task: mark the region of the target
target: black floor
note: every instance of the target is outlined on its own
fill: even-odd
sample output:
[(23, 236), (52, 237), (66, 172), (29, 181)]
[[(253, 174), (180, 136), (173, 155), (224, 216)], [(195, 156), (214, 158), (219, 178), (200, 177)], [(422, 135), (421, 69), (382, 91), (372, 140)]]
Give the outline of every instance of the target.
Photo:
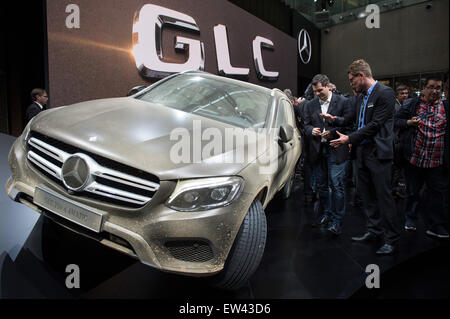
[[(215, 300), (230, 299), (303, 299), (367, 298), (374, 299), (407, 298), (448, 298), (449, 271), (448, 256), (448, 241), (439, 241), (425, 236), (425, 226), (419, 223), (417, 232), (402, 231), (398, 254), (381, 257), (375, 255), (376, 245), (353, 243), (349, 237), (364, 233), (365, 220), (360, 209), (347, 204), (347, 213), (344, 220), (342, 235), (335, 237), (325, 229), (311, 227), (313, 214), (312, 207), (304, 203), (301, 187), (294, 192), (289, 200), (274, 199), (266, 209), (268, 224), (268, 236), (265, 253), (258, 269), (246, 286), (236, 291), (223, 291), (209, 287), (207, 279), (191, 278), (160, 272), (95, 242), (72, 233), (48, 221), (27, 207), (11, 201), (4, 192), (4, 185), (9, 174), (7, 163), (7, 153), (13, 141), (12, 137), (0, 134), (0, 183), (3, 190), (0, 194), (0, 297), (4, 299), (71, 299), (78, 298), (87, 299), (108, 298), (129, 299), (183, 299), (187, 298)], [(379, 265), (381, 272), (380, 289), (369, 289), (365, 287), (366, 267), (369, 263)], [(65, 282), (67, 275), (65, 267), (71, 263), (80, 267), (80, 289), (66, 289)], [(401, 210), (402, 202), (398, 201), (399, 217), (402, 223)]]

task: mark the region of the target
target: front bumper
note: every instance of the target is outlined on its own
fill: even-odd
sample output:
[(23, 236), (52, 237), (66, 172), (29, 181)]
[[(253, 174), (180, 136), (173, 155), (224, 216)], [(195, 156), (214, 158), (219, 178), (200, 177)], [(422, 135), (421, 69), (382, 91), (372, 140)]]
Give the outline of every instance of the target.
[[(64, 188), (41, 173), (26, 160), (26, 150), (18, 138), (10, 151), (8, 159), (13, 175), (6, 182), (6, 191), (11, 199), (22, 202), (36, 211), (77, 232), (99, 241), (105, 245), (139, 259), (143, 263), (164, 271), (196, 276), (212, 275), (222, 270), (243, 219), (253, 200), (252, 196), (244, 191), (230, 206), (199, 212), (181, 212), (170, 209), (164, 203), (175, 187), (176, 182), (168, 181), (161, 181), (160, 188), (151, 201), (141, 208), (126, 208), (71, 194)], [(37, 188), (48, 191), (61, 201), (59, 205), (69, 202), (91, 209), (102, 215), (101, 224), (97, 232), (77, 224), (75, 218), (54, 209), (44, 208), (35, 198)]]

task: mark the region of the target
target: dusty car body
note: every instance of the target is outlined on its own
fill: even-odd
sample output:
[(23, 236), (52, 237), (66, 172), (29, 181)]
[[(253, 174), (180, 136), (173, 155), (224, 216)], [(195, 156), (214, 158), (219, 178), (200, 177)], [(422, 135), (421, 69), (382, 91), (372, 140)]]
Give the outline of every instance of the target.
[[(301, 139), (295, 124), (292, 106), (283, 92), (201, 72), (186, 72), (166, 78), (132, 96), (91, 101), (48, 110), (33, 118), (13, 145), (8, 158), (12, 174), (5, 187), (10, 198), (23, 203), (64, 226), (138, 259), (143, 263), (162, 270), (191, 276), (205, 276), (216, 275), (219, 287), (236, 288), (244, 284), (256, 269), (263, 254), (267, 234), (264, 209), (275, 194), (281, 190), (289, 193), (293, 172), (301, 151)], [(222, 138), (231, 132), (238, 141), (243, 134), (248, 137), (236, 143), (225, 143), (221, 140), (219, 150), (208, 148), (213, 136)], [(188, 134), (190, 143), (184, 150), (180, 138), (184, 134)], [(256, 145), (252, 152), (245, 151), (245, 160), (237, 160), (240, 151), (249, 149)]]

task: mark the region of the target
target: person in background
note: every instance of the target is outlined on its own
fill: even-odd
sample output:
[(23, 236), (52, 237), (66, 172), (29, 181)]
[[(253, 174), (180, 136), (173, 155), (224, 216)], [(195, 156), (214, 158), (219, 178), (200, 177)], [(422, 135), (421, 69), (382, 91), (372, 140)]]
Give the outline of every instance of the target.
[(38, 88), (36, 88), (31, 91), (30, 95), (31, 97), (32, 103), (27, 107), (25, 117), (26, 123), (27, 123), (35, 116), (42, 111), (46, 109), (46, 106), (48, 101), (48, 97), (47, 93), (44, 89)]
[[(394, 160), (392, 170), (392, 192), (395, 197), (399, 199), (403, 199), (405, 195), (406, 188), (406, 184), (404, 174), (404, 164), (399, 137), (399, 127), (394, 124)], [(406, 105), (413, 100), (409, 97), (409, 92), (408, 88), (404, 85), (399, 85), (396, 89), (396, 97), (395, 110), (396, 114), (404, 105)]]
[(449, 79), (448, 77), (444, 85), (444, 100), (448, 101), (449, 87)]
[[(406, 85), (399, 85), (396, 89), (396, 98), (399, 103), (400, 107), (404, 105), (408, 100), (412, 100), (409, 97), (409, 91)], [(398, 111), (397, 109), (396, 111)]]
[(445, 207), (448, 202), (448, 131), (448, 101), (441, 101), (442, 85), (442, 80), (431, 77), (426, 79), (421, 96), (416, 98), (396, 114), (396, 125), (401, 129), (400, 138), (403, 149), (403, 156), (407, 163), (405, 168), (406, 186), (405, 230), (416, 231), (417, 209), (420, 198), (420, 191), (425, 183), (427, 187), (423, 200), (425, 208), (425, 218), (428, 228), (426, 234), (433, 237), (446, 239), (450, 237), (445, 227), (448, 222), (448, 212)]

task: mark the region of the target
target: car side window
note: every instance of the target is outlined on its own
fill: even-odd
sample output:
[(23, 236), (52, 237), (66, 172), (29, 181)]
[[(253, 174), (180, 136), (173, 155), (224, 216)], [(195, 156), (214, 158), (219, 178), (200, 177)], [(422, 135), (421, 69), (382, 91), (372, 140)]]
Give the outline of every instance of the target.
[(283, 125), (287, 123), (286, 112), (284, 104), (282, 100), (280, 100), (278, 104), (277, 118), (275, 127), (278, 128), (282, 125)]
[(288, 101), (284, 100), (283, 99), (283, 104), (285, 108), (285, 112), (287, 121), (287, 123), (295, 128), (296, 127), (295, 120), (294, 111), (292, 106)]
[(277, 115), (276, 128), (280, 127), (281, 125), (288, 124), (294, 127), (295, 127), (295, 122), (294, 118), (293, 109), (291, 105), (288, 101), (282, 99), (279, 103)]

